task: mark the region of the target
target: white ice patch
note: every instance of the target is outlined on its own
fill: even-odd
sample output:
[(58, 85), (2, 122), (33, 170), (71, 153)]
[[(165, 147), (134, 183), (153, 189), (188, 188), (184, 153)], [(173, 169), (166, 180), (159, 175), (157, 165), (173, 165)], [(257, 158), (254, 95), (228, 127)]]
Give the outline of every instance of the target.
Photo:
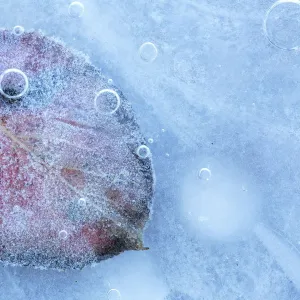
[[(198, 166), (193, 163), (192, 167), (186, 177), (183, 184), (182, 191), (182, 213), (187, 223), (187, 228), (192, 231), (203, 236), (218, 240), (231, 240), (242, 235), (247, 231), (252, 229), (257, 216), (259, 204), (259, 197), (257, 191), (254, 190), (250, 177), (248, 176), (231, 164), (209, 160), (202, 160)], [(197, 169), (209, 168), (211, 175), (209, 180), (203, 180), (197, 175)]]
[(130, 299), (131, 300), (141, 300), (139, 299), (148, 300), (164, 300), (168, 294), (169, 290), (165, 282), (157, 268), (154, 267), (152, 260), (148, 253), (144, 252), (127, 252), (111, 260), (104, 261), (101, 266), (104, 273), (109, 284), (109, 289), (114, 291), (108, 295), (107, 300), (119, 300), (117, 296), (120, 296), (122, 300)]

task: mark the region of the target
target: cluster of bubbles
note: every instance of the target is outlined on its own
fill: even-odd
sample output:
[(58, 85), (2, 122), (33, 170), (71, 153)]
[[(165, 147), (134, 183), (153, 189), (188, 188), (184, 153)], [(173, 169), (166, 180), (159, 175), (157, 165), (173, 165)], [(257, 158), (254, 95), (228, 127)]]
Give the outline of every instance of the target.
[(24, 96), (27, 92), (29, 87), (29, 81), (27, 76), (25, 73), (18, 69), (6, 69), (0, 76), (0, 93), (6, 98), (15, 100), (20, 98)]
[(300, 0), (279, 0), (274, 3), (267, 11), (264, 19), (263, 26), (264, 32), (266, 37), (272, 45), (278, 48), (286, 50), (300, 50), (300, 37), (299, 33), (300, 29)]

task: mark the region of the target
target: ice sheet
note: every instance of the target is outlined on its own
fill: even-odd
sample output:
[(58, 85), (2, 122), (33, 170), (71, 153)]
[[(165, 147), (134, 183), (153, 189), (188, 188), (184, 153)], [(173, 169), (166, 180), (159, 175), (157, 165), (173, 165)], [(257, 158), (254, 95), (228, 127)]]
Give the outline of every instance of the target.
[[(299, 65), (298, 52), (280, 49), (270, 44), (264, 33), (263, 26), (264, 17), (274, 1), (163, 1), (105, 1), (83, 0), (85, 11), (81, 18), (70, 18), (68, 14), (69, 1), (38, 1), (23, 0), (21, 5), (18, 1), (3, 2), (1, 26), (11, 28), (16, 25), (44, 30), (46, 34), (58, 36), (66, 43), (90, 56), (91, 61), (113, 80), (133, 105), (145, 136), (154, 140), (149, 146), (152, 151), (157, 180), (152, 219), (146, 231), (145, 244), (151, 248), (146, 254), (128, 253), (99, 265), (81, 272), (52, 273), (25, 269), (3, 267), (1, 293), (15, 299), (54, 299), (60, 290), (60, 297), (66, 299), (102, 299), (106, 281), (112, 273), (117, 279), (112, 288), (118, 289), (124, 299), (148, 297), (172, 300), (209, 299), (236, 299), (298, 300), (300, 296), (296, 277), (287, 270), (283, 256), (288, 255), (298, 263), (299, 258), (292, 249), (299, 249), (299, 169)], [(254, 215), (248, 215), (251, 221), (261, 222), (273, 230), (260, 233), (249, 225), (243, 234), (232, 235), (230, 239), (221, 239), (219, 234), (203, 236), (188, 224), (188, 216), (182, 208), (184, 182), (192, 176), (190, 183), (196, 193), (194, 199), (204, 199), (196, 178), (200, 168), (210, 168), (213, 177), (218, 170), (211, 163), (210, 158), (229, 170), (216, 177), (223, 183), (230, 182), (226, 194), (214, 183), (208, 200), (217, 199), (216, 203), (226, 203), (228, 196), (238, 202), (240, 198), (235, 196), (247, 193), (246, 201), (254, 201), (258, 205)], [(146, 63), (139, 58), (139, 47), (145, 42), (153, 42), (158, 50), (158, 57), (151, 63)], [(226, 210), (232, 218), (242, 222), (238, 210)], [(214, 229), (226, 228), (228, 222), (224, 221)], [(145, 258), (150, 269), (143, 270)], [(224, 216), (216, 206), (216, 216)], [(281, 232), (275, 239), (271, 231)], [(135, 275), (140, 268), (145, 276)], [(283, 31), (282, 37), (291, 35)], [(214, 206), (208, 206), (213, 214)], [(73, 289), (74, 278), (78, 281)]]

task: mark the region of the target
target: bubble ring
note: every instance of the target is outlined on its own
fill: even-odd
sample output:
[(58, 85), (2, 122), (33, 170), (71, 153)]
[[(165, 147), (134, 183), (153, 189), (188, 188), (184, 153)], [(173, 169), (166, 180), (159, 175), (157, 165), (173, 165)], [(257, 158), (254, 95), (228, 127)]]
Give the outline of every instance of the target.
[(59, 233), (59, 238), (63, 240), (66, 240), (68, 238), (68, 234), (66, 230), (61, 230)]
[(285, 47), (273, 41), (272, 40), (269, 33), (268, 28), (268, 24), (267, 26), (269, 16), (273, 9), (282, 4), (287, 3), (292, 3), (300, 6), (300, 0), (277, 0), (267, 11), (264, 19), (263, 26), (263, 30), (266, 37), (271, 44), (276, 47), (283, 50), (287, 50), (291, 51), (298, 50), (300, 49), (300, 45), (299, 45), (292, 47)]
[(119, 290), (115, 289), (110, 289), (107, 294), (108, 299), (110, 299), (110, 294), (115, 292), (117, 294), (118, 298), (118, 300), (122, 299), (121, 298), (121, 294)]
[[(82, 3), (78, 1), (76, 1), (72, 2), (69, 6), (68, 11), (70, 16), (75, 18), (79, 18), (83, 16), (84, 12), (85, 9), (83, 4)], [(80, 8), (80, 13), (78, 15), (74, 14), (72, 14), (72, 9), (76, 6)]]
[[(198, 176), (199, 178), (204, 180), (207, 181), (211, 178), (211, 170), (207, 168), (201, 168), (198, 173)], [(202, 176), (205, 174), (206, 174), (206, 176)]]
[[(29, 86), (29, 83), (28, 78), (25, 73), (18, 69), (6, 69), (0, 76), (0, 93), (5, 97), (11, 99), (16, 99), (20, 98), (25, 95), (28, 90)], [(25, 84), (24, 88), (22, 92), (16, 95), (12, 96), (4, 92), (2, 86), (2, 82), (5, 76), (6, 75), (10, 73), (15, 73), (20, 74), (23, 78), (25, 82)]]
[[(150, 149), (145, 145), (141, 145), (136, 149), (136, 153), (140, 158), (145, 159), (149, 157), (151, 153)], [(143, 150), (145, 150), (145, 154), (141, 154), (142, 149)]]
[[(94, 100), (94, 105), (97, 111), (103, 114), (107, 115), (115, 113), (119, 108), (121, 104), (121, 100), (119, 95), (118, 94), (118, 93), (113, 90), (109, 89), (104, 89), (102, 90), (96, 94), (96, 96)], [(102, 112), (98, 109), (97, 100), (100, 95), (104, 94), (105, 93), (110, 93), (114, 95), (117, 100), (117, 102), (116, 106), (112, 111), (108, 112)]]
[[(157, 57), (158, 53), (158, 50), (155, 44), (151, 42), (146, 42), (142, 44), (139, 49), (139, 54), (142, 60), (149, 63), (153, 62)], [(145, 59), (143, 56), (143, 50), (147, 47), (151, 46), (150, 47), (152, 48), (150, 49), (154, 51), (154, 56), (149, 59)]]
[(22, 26), (18, 25), (13, 28), (13, 33), (17, 36), (19, 36), (23, 34), (24, 32), (24, 28)]

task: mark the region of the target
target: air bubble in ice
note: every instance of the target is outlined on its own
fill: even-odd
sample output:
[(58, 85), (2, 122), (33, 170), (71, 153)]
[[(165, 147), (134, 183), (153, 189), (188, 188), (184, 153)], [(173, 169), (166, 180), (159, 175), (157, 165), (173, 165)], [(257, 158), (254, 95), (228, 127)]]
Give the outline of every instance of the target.
[(24, 28), (23, 27), (18, 25), (19, 26), (15, 26), (13, 29), (13, 33), (18, 36), (23, 34), (24, 32)]
[(121, 294), (119, 290), (115, 289), (111, 289), (108, 291), (107, 298), (109, 300), (121, 300)]
[(75, 1), (76, 2), (72, 2), (69, 6), (69, 10), (68, 8), (69, 14), (72, 18), (73, 17), (77, 18), (82, 16), (84, 12), (84, 6), (81, 2)]
[(201, 168), (199, 171), (198, 175), (200, 179), (208, 181), (210, 179), (211, 175), (211, 171), (207, 168)]
[(272, 5), (268, 10), (265, 16), (263, 26), (265, 35), (271, 44), (281, 49), (288, 50), (299, 50), (300, 44), (300, 0), (279, 0)]
[(152, 138), (149, 138), (148, 141), (151, 145), (154, 141)]
[(147, 146), (143, 145), (142, 145), (138, 147), (136, 151), (136, 152), (139, 157), (144, 159), (145, 158), (149, 157), (151, 153), (149, 148)]
[(59, 238), (63, 240), (66, 240), (68, 236), (68, 234), (66, 230), (61, 230), (59, 233)]
[(112, 79), (108, 79), (108, 84), (111, 85), (113, 84), (113, 80)]
[(86, 199), (84, 198), (80, 198), (78, 201), (78, 205), (82, 207), (86, 206)]
[(158, 52), (157, 48), (154, 44), (150, 42), (145, 42), (147, 43), (142, 44), (139, 49), (139, 53), (142, 60), (146, 62), (152, 62), (156, 59)]
[(29, 86), (29, 83), (28, 78), (25, 73), (18, 69), (6, 69), (0, 76), (0, 93), (5, 97), (9, 99), (18, 99), (25, 95), (28, 90)]
[(94, 104), (97, 111), (103, 114), (110, 114), (114, 113), (119, 109), (121, 102), (120, 97), (116, 91), (109, 89), (104, 89), (100, 91), (99, 91), (96, 96), (94, 100)]

